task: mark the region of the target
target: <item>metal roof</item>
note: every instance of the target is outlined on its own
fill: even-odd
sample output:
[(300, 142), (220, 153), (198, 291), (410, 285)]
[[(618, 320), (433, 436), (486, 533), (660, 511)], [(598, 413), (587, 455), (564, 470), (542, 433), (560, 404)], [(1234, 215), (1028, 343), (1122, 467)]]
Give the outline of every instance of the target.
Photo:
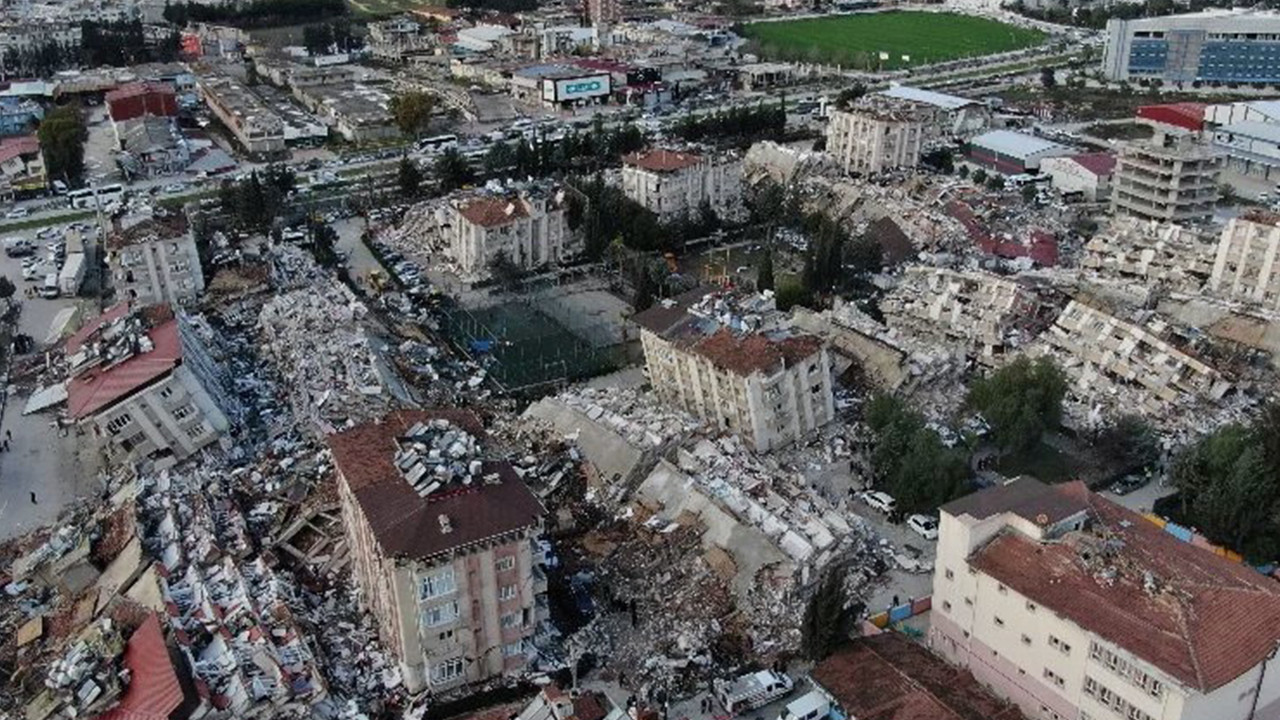
[(895, 84), (880, 93), (886, 96), (927, 104), (946, 110), (954, 110), (973, 105), (980, 105), (977, 101), (966, 98), (908, 86)]
[(1246, 121), (1218, 127), (1215, 132), (1242, 136), (1280, 144), (1280, 125), (1255, 121)]
[(995, 130), (976, 137), (971, 141), (971, 145), (1007, 156), (1018, 158), (1026, 158), (1047, 153), (1060, 154), (1070, 153), (1070, 149), (1065, 146), (1031, 135), (1005, 130)]

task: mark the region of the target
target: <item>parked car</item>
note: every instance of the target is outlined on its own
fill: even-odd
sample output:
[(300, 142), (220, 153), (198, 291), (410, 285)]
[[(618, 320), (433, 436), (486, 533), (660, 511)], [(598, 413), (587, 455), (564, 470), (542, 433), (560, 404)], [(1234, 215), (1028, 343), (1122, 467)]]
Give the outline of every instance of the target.
[(921, 514), (914, 514), (909, 516), (906, 522), (907, 526), (925, 539), (931, 541), (937, 540), (938, 536), (938, 521), (934, 518), (930, 516)]
[(779, 716), (778, 720), (821, 720), (829, 715), (831, 710), (830, 704), (827, 698), (822, 692), (814, 690), (788, 704), (785, 709)]
[(1122, 496), (1129, 494), (1143, 487), (1149, 483), (1150, 478), (1145, 475), (1132, 474), (1124, 477), (1113, 484), (1110, 489), (1114, 494)]
[(870, 507), (886, 514), (893, 514), (896, 510), (896, 502), (892, 496), (880, 491), (869, 491), (862, 494), (863, 501)]
[(26, 208), (21, 207), (15, 208), (6, 213), (5, 217), (8, 219), (18, 219), (25, 218), (29, 215), (29, 211)]
[(717, 679), (713, 681), (715, 696), (728, 713), (735, 715), (761, 707), (790, 693), (794, 686), (792, 679), (785, 674), (769, 670), (764, 670), (747, 674), (731, 680)]

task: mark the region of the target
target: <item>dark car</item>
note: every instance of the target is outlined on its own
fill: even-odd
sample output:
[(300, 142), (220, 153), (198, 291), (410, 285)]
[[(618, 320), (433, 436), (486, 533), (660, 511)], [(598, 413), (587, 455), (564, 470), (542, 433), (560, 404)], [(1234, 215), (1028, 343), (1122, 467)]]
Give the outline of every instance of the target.
[(1150, 477), (1143, 475), (1127, 475), (1112, 485), (1110, 489), (1114, 494), (1122, 496), (1129, 494), (1143, 487), (1149, 483)]

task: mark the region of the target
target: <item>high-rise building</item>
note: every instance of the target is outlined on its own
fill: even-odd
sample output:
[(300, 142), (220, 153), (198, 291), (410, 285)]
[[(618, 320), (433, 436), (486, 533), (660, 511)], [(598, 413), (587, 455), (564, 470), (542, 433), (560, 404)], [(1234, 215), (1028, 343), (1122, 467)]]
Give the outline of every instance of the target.
[(1219, 198), (1218, 179), (1224, 160), (1223, 154), (1187, 134), (1174, 134), (1157, 131), (1150, 140), (1130, 142), (1121, 150), (1113, 176), (1112, 191), (1112, 208), (1115, 213), (1171, 222), (1192, 222), (1209, 219)]
[(741, 157), (735, 153), (708, 154), (662, 149), (653, 149), (630, 154), (623, 158), (622, 180), (624, 193), (630, 198), (657, 214), (664, 221), (674, 221), (683, 217), (696, 219), (705, 203), (720, 218), (730, 220), (740, 219), (743, 211), (741, 186), (743, 169)]
[(622, 20), (621, 5), (620, 0), (584, 0), (585, 12), (588, 21), (592, 26), (607, 25), (617, 23)]
[(860, 99), (845, 110), (833, 110), (830, 114), (827, 131), (827, 152), (832, 154), (845, 172), (869, 174), (900, 167), (912, 167), (918, 164), (926, 137), (936, 131), (936, 110), (932, 107), (921, 103), (885, 95), (872, 95)]
[(1229, 10), (1214, 9), (1197, 13), (1158, 17), (1109, 20), (1107, 27), (1107, 41), (1103, 61), (1104, 75), (1115, 81), (1155, 80), (1172, 84), (1272, 84), (1280, 82), (1280, 14), (1273, 11)]

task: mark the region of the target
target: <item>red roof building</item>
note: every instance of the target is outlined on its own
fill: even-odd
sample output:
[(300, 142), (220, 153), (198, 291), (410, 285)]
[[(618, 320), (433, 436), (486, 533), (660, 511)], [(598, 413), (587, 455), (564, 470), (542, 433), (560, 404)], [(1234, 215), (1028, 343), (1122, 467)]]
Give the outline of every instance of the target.
[(1194, 132), (1199, 132), (1204, 129), (1205, 111), (1207, 105), (1203, 103), (1187, 102), (1149, 105), (1140, 106), (1135, 114), (1138, 119), (1148, 121), (1152, 123), (1180, 128)]
[(153, 612), (129, 638), (124, 655), (124, 664), (130, 673), (129, 683), (115, 707), (98, 716), (98, 720), (165, 720), (182, 705), (184, 696), (157, 617)]
[(701, 156), (693, 153), (682, 152), (663, 149), (654, 149), (646, 151), (631, 153), (623, 157), (623, 164), (654, 172), (664, 173), (677, 171), (695, 166), (702, 161)]
[(178, 108), (175, 90), (165, 83), (138, 82), (122, 86), (107, 93), (105, 99), (111, 119), (116, 123), (144, 116), (175, 117), (178, 113)]

